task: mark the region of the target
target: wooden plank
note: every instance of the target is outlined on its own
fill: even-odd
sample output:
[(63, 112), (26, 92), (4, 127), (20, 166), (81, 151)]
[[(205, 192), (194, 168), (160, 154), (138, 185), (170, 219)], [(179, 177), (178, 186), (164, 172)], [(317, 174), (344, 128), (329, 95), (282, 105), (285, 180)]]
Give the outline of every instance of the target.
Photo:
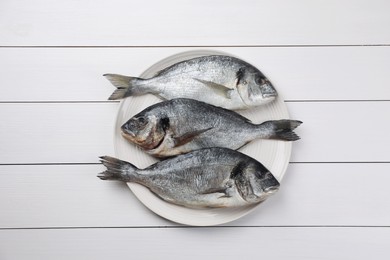
[[(177, 225), (159, 217), (150, 211), (138, 201), (125, 184), (112, 181), (102, 181), (95, 176), (105, 168), (100, 165), (51, 165), (41, 166), (0, 166), (0, 206), (1, 210), (0, 219), (0, 228), (110, 227), (152, 227)], [(243, 226), (390, 226), (390, 206), (387, 202), (390, 195), (390, 190), (386, 187), (390, 180), (390, 164), (379, 164), (290, 164), (286, 176), (283, 180), (280, 191), (248, 215), (225, 225)]]
[[(118, 104), (114, 103), (81, 103), (49, 104), (33, 103), (13, 104), (1, 103), (0, 108), (0, 134), (2, 140), (0, 164), (37, 163), (97, 163), (97, 156), (107, 154), (113, 154), (113, 130)], [(292, 162), (390, 162), (390, 148), (382, 143), (390, 143), (389, 131), (390, 125), (382, 116), (390, 114), (390, 102), (296, 102), (287, 104), (292, 118), (301, 120), (305, 123), (298, 128), (297, 133), (303, 138), (293, 144)]]
[(259, 256), (266, 259), (284, 259), (299, 260), (303, 258), (312, 259), (347, 259), (351, 258), (360, 259), (387, 259), (390, 255), (388, 244), (390, 237), (390, 229), (365, 228), (244, 228), (158, 229), (141, 229), (134, 229), (42, 230), (14, 230), (0, 231), (0, 255), (4, 260), (35, 259), (121, 259), (125, 258), (150, 259), (162, 259), (183, 258), (191, 260), (203, 259), (237, 259), (243, 256), (255, 258)]
[(0, 163), (51, 163), (55, 162), (64, 163), (95, 163), (99, 161), (97, 157), (103, 153), (113, 154), (113, 132), (117, 105), (116, 103), (100, 104), (93, 103), (61, 104), (52, 103), (54, 104), (0, 104), (0, 118), (5, 119), (0, 127), (0, 136), (2, 135), (3, 144), (0, 148), (2, 156)]
[[(209, 48), (58, 48), (0, 48), (0, 74), (3, 86), (0, 90), (0, 101), (105, 101), (115, 88), (101, 75), (108, 72), (118, 73), (137, 76), (153, 64), (169, 56), (179, 53), (196, 49), (208, 50)], [(365, 47), (282, 47), (244, 48), (212, 48), (214, 50), (228, 53), (240, 57), (256, 66), (263, 71), (275, 85), (281, 95), (288, 100), (390, 100), (388, 69), (390, 65), (390, 47)]]
[[(390, 236), (388, 189), (390, 160), (389, 135), (390, 126), (386, 118), (390, 111), (390, 99), (388, 69), (390, 65), (390, 17), (388, 13), (390, 2), (384, 0), (298, 1), (250, 1), (245, 3), (237, 1), (136, 1), (114, 0), (109, 2), (26, 0), (15, 1), (3, 0), (0, 4), (0, 63), (2, 83), (0, 90), (0, 195), (0, 259), (104, 259), (123, 258), (162, 259), (186, 259), (213, 258), (236, 259), (243, 256), (282, 259), (389, 259), (388, 243)], [(229, 46), (233, 48), (214, 48), (239, 56), (259, 67), (272, 81), (285, 98), (293, 118), (301, 119), (305, 123), (297, 130), (303, 139), (294, 145), (290, 166), (279, 193), (250, 214), (224, 227), (212, 228), (183, 228), (153, 214), (135, 198), (125, 184), (101, 181), (95, 176), (104, 166), (84, 163), (96, 163), (98, 155), (114, 153), (112, 145), (113, 129), (118, 103), (83, 103), (83, 101), (105, 101), (114, 88), (100, 75), (109, 72), (138, 75), (156, 61), (181, 51), (192, 50), (199, 46)], [(15, 104), (25, 102), (69, 102), (61, 104)], [(322, 102), (325, 100), (365, 100), (369, 102)], [(34, 165), (41, 164), (66, 163), (62, 165)]]
[(390, 143), (390, 138), (387, 133), (390, 131), (390, 125), (384, 116), (390, 114), (390, 102), (334, 102), (304, 103), (288, 103), (291, 118), (300, 119), (305, 123), (297, 130), (303, 140), (294, 143), (291, 159), (292, 162), (390, 162), (390, 147), (382, 144)]
[(81, 46), (107, 46), (120, 45), (133, 46), (232, 45), (273, 45), (296, 44), (300, 45), (315, 44), (390, 44), (390, 34), (388, 30), (390, 19), (388, 15), (389, 2), (381, 0), (364, 1), (364, 0), (325, 1), (318, 3), (306, 0), (294, 1), (249, 1), (244, 4), (239, 1), (181, 1), (177, 0), (163, 1), (137, 1), (113, 0), (109, 2), (84, 2), (74, 1), (54, 2), (45, 0), (23, 1), (14, 1), (9, 0), (1, 2), (0, 28), (0, 46), (67, 46), (72, 45)]
[(152, 225), (164, 225), (170, 222), (165, 221), (153, 214), (136, 199), (126, 184), (117, 182), (103, 182), (95, 176), (104, 169), (101, 165), (50, 165), (48, 166), (0, 166), (1, 192), (0, 204), (2, 208), (1, 218), (0, 222), (2, 227), (68, 227), (111, 226), (142, 225), (148, 223)]

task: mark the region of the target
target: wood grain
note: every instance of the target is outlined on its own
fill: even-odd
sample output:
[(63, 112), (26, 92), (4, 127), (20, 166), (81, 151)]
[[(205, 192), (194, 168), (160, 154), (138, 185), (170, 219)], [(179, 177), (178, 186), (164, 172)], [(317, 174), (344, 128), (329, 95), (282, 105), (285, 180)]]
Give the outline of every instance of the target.
[[(118, 103), (56, 103), (52, 104), (40, 103), (29, 103), (17, 104), (1, 103), (0, 108), (0, 135), (2, 140), (0, 164), (51, 163), (97, 163), (97, 157), (105, 154), (113, 155), (113, 128), (118, 107)], [(380, 144), (390, 142), (389, 132), (390, 126), (383, 116), (390, 113), (390, 102), (351, 102), (347, 103), (333, 102), (295, 102), (287, 104), (292, 118), (305, 122), (295, 131), (302, 136), (302, 140), (295, 142), (293, 146), (292, 162), (390, 162), (390, 146)]]
[(105, 73), (116, 73), (137, 76), (152, 65), (167, 57), (178, 53), (202, 49), (221, 51), (231, 55), (235, 55), (251, 63), (260, 69), (273, 83), (281, 95), (287, 100), (390, 100), (390, 92), (387, 87), (390, 83), (389, 71), (390, 65), (390, 47), (313, 47), (309, 48), (295, 47), (209, 48), (202, 48), (193, 48), (42, 48), (0, 48), (0, 61), (2, 85), (0, 89), (0, 101), (34, 101), (106, 101), (115, 88), (101, 75)]
[(0, 45), (5, 46), (116, 46), (120, 45), (133, 46), (162, 46), (259, 45), (285, 45), (390, 44), (390, 35), (387, 30), (390, 24), (390, 17), (388, 16), (389, 2), (381, 0), (363, 1), (337, 0), (316, 2), (306, 0), (292, 1), (248, 1), (244, 3), (237, 1), (187, 1), (171, 0), (162, 2), (154, 0), (148, 1), (133, 1), (119, 0), (92, 2), (86, 1), (66, 1), (54, 2), (46, 0), (22, 1), (7, 0), (1, 2), (0, 29)]
[[(169, 0), (129, 1), (125, 0), (95, 1), (2, 0), (0, 4), (0, 208), (0, 260), (39, 259), (112, 259), (116, 258), (169, 259), (233, 259), (242, 258), (289, 259), (389, 259), (388, 242), (390, 238), (389, 207), (389, 124), (387, 119), (390, 112), (390, 31), (389, 0), (274, 1), (207, 1)], [(114, 154), (112, 143), (113, 130), (118, 104), (106, 101), (114, 88), (100, 75), (109, 72), (138, 76), (153, 63), (174, 54), (195, 49), (213, 49), (235, 55), (255, 65), (267, 75), (287, 102), (291, 117), (305, 122), (297, 131), (303, 139), (293, 145), (292, 162), (277, 194), (250, 214), (225, 226), (208, 228), (182, 227), (156, 216), (137, 200), (125, 184), (99, 181), (95, 176), (104, 166), (97, 164), (97, 155)]]
[(368, 228), (341, 228), (249, 228), (240, 229), (234, 228), (197, 228), (175, 229), (112, 229), (58, 230), (16, 230), (0, 231), (0, 255), (4, 260), (17, 259), (98, 259), (127, 258), (160, 259), (182, 258), (193, 260), (203, 258), (212, 259), (210, 258), (236, 259), (243, 256), (253, 258), (260, 256), (267, 259), (286, 259), (299, 260), (303, 258), (312, 259), (345, 259), (351, 256), (355, 256), (359, 259), (367, 259), (371, 258), (384, 259), (389, 255), (388, 241), (390, 237), (390, 229)]
[[(171, 226), (175, 224), (159, 217), (149, 210), (139, 202), (124, 183), (112, 181), (102, 181), (95, 176), (105, 168), (101, 165), (38, 165), (34, 166), (0, 166), (0, 207), (3, 211), (0, 215), (0, 228), (53, 228), (60, 227), (64, 228), (113, 227), (150, 227)], [(237, 226), (390, 226), (390, 221), (387, 214), (390, 210), (390, 206), (387, 200), (390, 194), (387, 184), (390, 180), (390, 164), (290, 164), (285, 177), (282, 182), (280, 191), (248, 215), (236, 221), (225, 224)], [(366, 181), (367, 185), (362, 185), (362, 180)]]

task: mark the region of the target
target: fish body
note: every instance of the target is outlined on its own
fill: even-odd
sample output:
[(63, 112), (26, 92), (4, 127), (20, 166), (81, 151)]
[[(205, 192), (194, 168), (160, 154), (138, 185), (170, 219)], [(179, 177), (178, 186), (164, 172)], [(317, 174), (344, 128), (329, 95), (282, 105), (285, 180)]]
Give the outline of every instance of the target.
[(122, 134), (126, 139), (140, 147), (148, 153), (156, 157), (167, 157), (185, 153), (199, 149), (213, 147), (222, 147), (236, 150), (255, 139), (271, 139), (293, 141), (300, 138), (292, 131), (303, 122), (295, 120), (273, 120), (264, 122), (260, 124), (254, 124), (249, 120), (235, 112), (191, 99), (174, 99), (158, 103), (147, 108), (130, 119), (121, 128)]
[(97, 176), (104, 180), (117, 180), (137, 183), (146, 187), (159, 197), (167, 202), (191, 208), (201, 208), (210, 207), (214, 208), (223, 207), (236, 207), (249, 205), (259, 203), (263, 201), (270, 195), (277, 191), (279, 187), (279, 183), (275, 177), (259, 162), (239, 152), (224, 148), (209, 148), (195, 151), (158, 162), (144, 169), (139, 169), (130, 163), (106, 156), (101, 157), (101, 161), (108, 169)]
[(108, 99), (113, 100), (135, 95), (142, 95), (148, 93), (156, 95), (166, 100), (177, 98), (189, 98), (198, 100), (229, 109), (244, 109), (265, 104), (271, 102), (278, 94), (270, 82), (258, 69), (246, 62), (234, 57), (221, 55), (211, 55), (190, 59), (177, 63), (158, 72), (154, 77), (146, 79), (113, 74), (107, 74), (103, 75), (118, 89)]

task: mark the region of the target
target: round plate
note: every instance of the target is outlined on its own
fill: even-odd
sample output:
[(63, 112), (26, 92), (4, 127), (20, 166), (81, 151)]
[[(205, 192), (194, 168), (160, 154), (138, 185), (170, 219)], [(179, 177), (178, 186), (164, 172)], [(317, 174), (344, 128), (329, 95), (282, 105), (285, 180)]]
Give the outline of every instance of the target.
[[(258, 205), (253, 205), (248, 207), (232, 208), (228, 208), (192, 209), (168, 203), (155, 196), (150, 190), (138, 184), (132, 183), (128, 183), (128, 185), (137, 198), (147, 207), (157, 214), (165, 218), (175, 222), (189, 225), (202, 226), (216, 225), (226, 223), (237, 219), (247, 214)], [(139, 168), (144, 168), (158, 161), (158, 160), (145, 153), (139, 148), (125, 140), (121, 135), (120, 127), (133, 116), (149, 106), (162, 101), (158, 97), (149, 94), (144, 96), (129, 97), (121, 101), (115, 125), (114, 141), (114, 145), (116, 156), (121, 159), (132, 163)], [(256, 140), (238, 150), (259, 161), (268, 168), (279, 181), (281, 181), (288, 165), (291, 151), (291, 142), (268, 140)], [(251, 120), (255, 123), (260, 123), (267, 120), (276, 119), (288, 119), (289, 117), (287, 109), (279, 93), (278, 98), (274, 101), (267, 105), (258, 107), (248, 110), (238, 112)], [(230, 54), (213, 51), (200, 50), (180, 53), (157, 62), (139, 76), (145, 78), (153, 77), (159, 71), (175, 63), (192, 58), (202, 56), (219, 54), (233, 56)]]

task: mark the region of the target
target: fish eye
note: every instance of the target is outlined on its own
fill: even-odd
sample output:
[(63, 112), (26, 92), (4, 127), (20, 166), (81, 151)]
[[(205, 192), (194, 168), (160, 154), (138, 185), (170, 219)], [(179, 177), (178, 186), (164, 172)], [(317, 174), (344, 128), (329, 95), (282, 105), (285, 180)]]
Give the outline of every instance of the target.
[(260, 85), (264, 84), (264, 79), (260, 77), (256, 77), (255, 80), (256, 84)]
[(267, 179), (272, 179), (273, 177), (272, 173), (268, 172), (266, 173), (264, 178)]
[(144, 117), (140, 117), (136, 119), (138, 120), (136, 121), (140, 124), (139, 125), (143, 126), (146, 125), (147, 121)]
[(243, 80), (242, 83), (243, 85), (247, 85), (248, 84), (246, 80)]

